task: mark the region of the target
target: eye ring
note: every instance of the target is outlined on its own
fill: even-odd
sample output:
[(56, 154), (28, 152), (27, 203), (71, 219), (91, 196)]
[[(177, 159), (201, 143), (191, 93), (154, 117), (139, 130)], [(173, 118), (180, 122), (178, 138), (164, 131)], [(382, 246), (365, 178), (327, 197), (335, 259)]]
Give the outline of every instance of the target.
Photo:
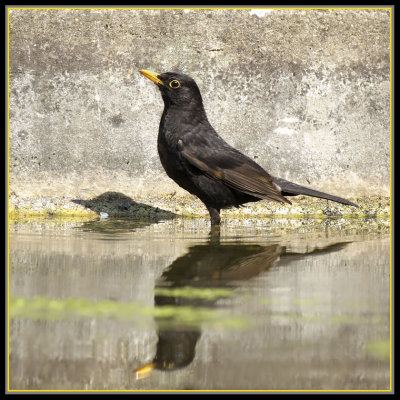
[(181, 85), (179, 81), (177, 80), (172, 80), (169, 84), (170, 87), (174, 89), (176, 89), (180, 87)]

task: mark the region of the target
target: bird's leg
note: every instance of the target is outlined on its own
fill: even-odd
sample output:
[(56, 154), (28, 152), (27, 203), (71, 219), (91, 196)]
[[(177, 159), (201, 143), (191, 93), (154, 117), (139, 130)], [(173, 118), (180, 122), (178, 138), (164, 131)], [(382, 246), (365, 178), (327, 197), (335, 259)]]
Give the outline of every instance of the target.
[(215, 225), (211, 225), (210, 231), (209, 234), (209, 244), (212, 245), (220, 245), (221, 227), (220, 223)]
[(218, 209), (211, 207), (207, 206), (211, 219), (211, 225), (219, 225), (221, 220), (220, 215), (220, 209)]

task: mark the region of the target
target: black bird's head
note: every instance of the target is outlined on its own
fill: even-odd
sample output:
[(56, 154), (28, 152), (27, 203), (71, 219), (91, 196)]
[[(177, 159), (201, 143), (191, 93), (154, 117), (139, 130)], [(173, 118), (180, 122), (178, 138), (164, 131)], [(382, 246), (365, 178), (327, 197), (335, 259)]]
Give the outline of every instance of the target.
[(189, 76), (176, 72), (167, 72), (159, 74), (149, 70), (140, 70), (139, 72), (149, 79), (153, 81), (159, 88), (165, 104), (166, 106), (173, 105), (179, 106), (183, 108), (192, 107), (202, 107), (202, 99), (199, 88), (194, 80)]

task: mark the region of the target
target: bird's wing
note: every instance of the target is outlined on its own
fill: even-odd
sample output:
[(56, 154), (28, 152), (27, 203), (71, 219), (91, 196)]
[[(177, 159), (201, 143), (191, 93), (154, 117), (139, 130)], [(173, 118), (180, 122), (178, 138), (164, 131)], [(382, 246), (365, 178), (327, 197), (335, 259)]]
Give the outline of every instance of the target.
[(184, 158), (191, 164), (200, 170), (209, 177), (221, 181), (228, 186), (242, 192), (261, 199), (269, 199), (290, 204), (290, 201), (281, 195), (280, 188), (273, 181), (273, 177), (268, 174), (265, 170), (252, 160), (229, 145), (217, 136), (210, 138), (191, 136), (183, 136), (178, 143), (178, 148)]

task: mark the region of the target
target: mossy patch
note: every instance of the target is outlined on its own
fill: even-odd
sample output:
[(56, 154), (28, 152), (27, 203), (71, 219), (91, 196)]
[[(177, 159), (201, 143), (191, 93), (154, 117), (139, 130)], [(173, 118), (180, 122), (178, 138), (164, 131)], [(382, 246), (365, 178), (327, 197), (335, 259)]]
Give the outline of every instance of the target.
[(52, 321), (80, 317), (87, 318), (112, 319), (123, 322), (128, 321), (144, 324), (153, 318), (157, 320), (158, 325), (163, 327), (182, 326), (197, 327), (201, 325), (209, 325), (218, 328), (246, 328), (249, 322), (244, 318), (229, 315), (215, 308), (188, 306), (175, 306), (171, 305), (150, 307), (136, 302), (121, 302), (108, 300), (94, 301), (82, 298), (55, 299), (46, 297), (25, 298), (21, 297), (14, 297), (10, 299), (10, 318), (15, 319), (19, 318), (26, 319)]
[(181, 297), (189, 299), (194, 299), (215, 300), (219, 298), (225, 297), (229, 297), (234, 296), (234, 291), (232, 290), (220, 288), (199, 288), (188, 286), (183, 287), (175, 288), (155, 288), (155, 296)]

